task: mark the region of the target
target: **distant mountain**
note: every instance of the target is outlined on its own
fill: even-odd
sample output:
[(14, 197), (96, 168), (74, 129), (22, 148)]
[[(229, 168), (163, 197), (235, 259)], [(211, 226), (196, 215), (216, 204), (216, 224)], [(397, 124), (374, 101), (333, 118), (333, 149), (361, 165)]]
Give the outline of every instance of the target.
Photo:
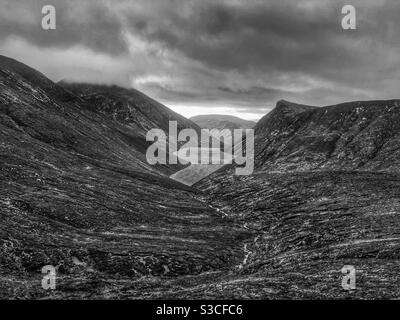
[[(229, 136), (233, 138), (233, 145), (237, 144), (243, 139), (242, 136), (233, 136), (233, 129), (251, 129), (255, 124), (255, 122), (244, 120), (233, 116), (225, 115), (198, 115), (189, 119), (204, 129), (216, 129), (221, 130), (228, 129), (230, 132), (224, 132), (222, 140), (220, 135), (214, 135), (215, 139), (214, 142), (218, 141), (218, 144), (221, 148), (221, 159), (223, 158), (222, 154), (223, 148), (222, 143), (220, 144), (219, 140), (224, 141)], [(191, 164), (190, 166), (171, 175), (171, 178), (182, 183), (190, 186), (225, 166), (224, 164), (213, 164), (209, 165), (197, 164)]]
[(190, 118), (190, 120), (197, 124), (200, 127), (206, 129), (220, 129), (218, 130), (227, 129), (231, 129), (229, 130), (238, 129), (250, 129), (254, 127), (256, 123), (252, 121), (248, 121), (234, 116), (226, 115), (218, 115), (213, 114), (209, 115), (201, 115), (195, 116)]

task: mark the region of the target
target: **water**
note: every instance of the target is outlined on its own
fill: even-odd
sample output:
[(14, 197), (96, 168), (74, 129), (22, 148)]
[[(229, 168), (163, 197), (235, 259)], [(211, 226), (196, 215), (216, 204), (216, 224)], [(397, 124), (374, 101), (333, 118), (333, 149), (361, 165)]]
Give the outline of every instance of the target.
[(187, 161), (193, 164), (219, 164), (228, 163), (232, 163), (232, 154), (225, 153), (218, 148), (204, 148), (192, 147), (190, 148), (183, 148), (173, 153), (179, 158)]

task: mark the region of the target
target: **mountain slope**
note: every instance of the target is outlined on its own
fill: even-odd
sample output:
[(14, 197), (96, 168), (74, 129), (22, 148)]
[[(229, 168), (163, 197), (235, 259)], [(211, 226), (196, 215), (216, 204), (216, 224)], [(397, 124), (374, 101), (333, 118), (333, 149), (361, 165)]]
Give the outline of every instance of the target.
[(169, 127), (169, 121), (178, 121), (178, 131), (187, 128), (192, 128), (199, 132), (200, 128), (193, 122), (176, 113), (160, 103), (140, 92), (134, 89), (128, 89), (116, 86), (111, 86), (60, 82), (59, 84), (63, 87), (87, 102), (91, 109), (97, 113), (103, 114), (121, 123), (133, 126), (135, 132), (139, 132), (145, 135), (147, 131), (153, 128), (160, 128), (167, 132)]
[[(243, 246), (244, 257), (239, 271), (226, 277), (221, 285), (208, 288), (208, 295), (213, 298), (223, 297), (259, 299), (384, 299), (400, 297), (399, 282), (400, 216), (400, 175), (374, 172), (330, 171), (288, 172), (271, 173), (256, 171), (252, 176), (237, 176), (217, 173), (195, 185), (206, 194), (209, 203), (244, 225), (254, 235)], [(341, 270), (346, 265), (354, 266), (356, 270), (356, 290), (347, 291), (342, 288), (341, 282), (344, 275)]]
[[(132, 139), (125, 138), (143, 130), (137, 119), (151, 125), (164, 122), (145, 115), (134, 105), (132, 114), (125, 113), (130, 103), (120, 105), (112, 87), (112, 93), (90, 93), (88, 97), (57, 85), (36, 71), (11, 59), (0, 57), (0, 298), (120, 298), (220, 299), (241, 298), (399, 298), (400, 200), (400, 176), (397, 150), (399, 129), (398, 101), (357, 102), (321, 108), (298, 105), (282, 101), (256, 125), (256, 170), (251, 176), (234, 176), (232, 166), (227, 166), (189, 188), (166, 177), (170, 168), (147, 166), (138, 136)], [(49, 263), (57, 268), (57, 288), (53, 292), (41, 289), (41, 268)], [(357, 274), (356, 291), (344, 291), (341, 285), (343, 265), (355, 266)]]
[(250, 129), (254, 127), (256, 123), (251, 121), (244, 120), (240, 118), (228, 115), (220, 115), (212, 114), (210, 115), (201, 115), (195, 116), (190, 118), (190, 120), (196, 123), (200, 127), (206, 129), (220, 129), (218, 130), (229, 129), (231, 130), (236, 129)]
[(400, 166), (399, 150), (398, 146), (400, 142), (400, 100), (390, 100), (388, 101), (367, 101), (353, 102), (320, 108), (301, 106), (283, 101), (278, 102), (277, 107), (270, 113), (260, 120), (255, 128), (256, 140), (256, 167), (266, 170), (296, 170), (327, 169), (331, 168), (340, 169), (380, 170), (397, 171)]
[[(148, 165), (137, 143), (129, 143), (123, 134), (130, 128), (93, 108), (88, 102), (52, 82), (37, 71), (6, 57), (0, 57), (0, 275), (0, 298), (79, 297), (107, 297), (107, 291), (119, 289), (118, 283), (125, 280), (125, 287), (131, 286), (141, 277), (172, 277), (194, 275), (204, 272), (225, 270), (240, 261), (242, 254), (239, 245), (245, 232), (233, 222), (203, 202), (201, 194), (166, 177), (162, 170)], [(57, 268), (57, 290), (49, 293), (41, 288), (41, 268), (49, 263)]]
[[(400, 177), (398, 157), (400, 127), (399, 100), (385, 101), (354, 102), (321, 108), (299, 105), (283, 101), (278, 102), (277, 107), (259, 121), (255, 129), (256, 168), (254, 174), (247, 176), (235, 176), (232, 168), (226, 167), (194, 185), (205, 193), (207, 201), (252, 232), (254, 236), (243, 244), (244, 259), (239, 272), (230, 276), (226, 283), (237, 283), (216, 288), (212, 291), (213, 297), (228, 296), (235, 298), (334, 298), (398, 298), (400, 294), (398, 286), (400, 235)], [(357, 275), (356, 290), (347, 292), (341, 287), (342, 269), (346, 265), (354, 266)]]
[(122, 133), (121, 125), (98, 114), (89, 111), (83, 100), (53, 83), (42, 75), (30, 68), (5, 57), (1, 57), (0, 62), (2, 80), (0, 98), (3, 124), (10, 130), (15, 130), (21, 135), (26, 135), (34, 139), (36, 143), (44, 143), (63, 151), (74, 152), (80, 155), (115, 165), (121, 165), (127, 168), (140, 168), (158, 175), (159, 172), (147, 164), (145, 157), (141, 149), (132, 147), (127, 139)]

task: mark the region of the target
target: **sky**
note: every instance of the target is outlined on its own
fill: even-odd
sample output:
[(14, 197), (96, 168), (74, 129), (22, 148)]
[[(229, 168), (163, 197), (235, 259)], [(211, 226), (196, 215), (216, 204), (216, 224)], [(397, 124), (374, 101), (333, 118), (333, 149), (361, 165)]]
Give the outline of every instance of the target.
[[(400, 2), (396, 0), (146, 0), (0, 0), (0, 54), (14, 58), (37, 69), (54, 81), (63, 80), (110, 84), (136, 88), (187, 117), (202, 114), (230, 114), (250, 120), (257, 120), (272, 109), (280, 99), (317, 106), (331, 105), (347, 101), (400, 98)], [(56, 8), (57, 30), (41, 29), (42, 6), (52, 4)], [(343, 30), (341, 9), (346, 3), (356, 7), (357, 30)]]

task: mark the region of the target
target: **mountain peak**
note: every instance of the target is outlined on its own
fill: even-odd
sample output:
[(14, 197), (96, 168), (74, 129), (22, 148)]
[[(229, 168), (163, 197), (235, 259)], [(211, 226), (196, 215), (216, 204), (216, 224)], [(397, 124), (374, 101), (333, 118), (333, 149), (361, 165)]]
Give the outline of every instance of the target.
[(259, 122), (256, 127), (257, 163), (256, 167), (278, 170), (305, 170), (325, 168), (367, 169), (376, 168), (392, 171), (399, 171), (398, 150), (400, 126), (400, 115), (399, 100), (377, 100), (373, 101), (356, 101), (318, 108), (296, 104), (285, 101), (279, 101), (276, 107)]
[(43, 74), (36, 70), (28, 66), (23, 63), (11, 58), (1, 55), (0, 56), (0, 70), (7, 70), (16, 74), (17, 74), (27, 80), (32, 81), (38, 80), (51, 82), (50, 80), (46, 78)]
[(285, 100), (280, 100), (276, 103), (276, 107), (274, 109), (281, 111), (287, 111), (296, 112), (296, 113), (314, 109), (318, 107), (314, 106), (312, 106), (300, 104), (292, 102)]
[(56, 84), (39, 71), (23, 63), (11, 58), (1, 55), (0, 56), (0, 79), (3, 77), (4, 81), (3, 85), (16, 88), (18, 85), (14, 78), (20, 79), (23, 83), (27, 84), (32, 87), (39, 87), (52, 97), (57, 99), (61, 101), (70, 101), (76, 98), (61, 87)]
[(266, 130), (266, 127), (270, 129), (275, 128), (285, 127), (288, 123), (292, 122), (293, 118), (300, 114), (304, 112), (313, 110), (318, 109), (318, 107), (299, 104), (291, 102), (284, 100), (279, 100), (274, 108), (257, 122), (257, 125), (255, 126), (255, 130), (261, 132)]

